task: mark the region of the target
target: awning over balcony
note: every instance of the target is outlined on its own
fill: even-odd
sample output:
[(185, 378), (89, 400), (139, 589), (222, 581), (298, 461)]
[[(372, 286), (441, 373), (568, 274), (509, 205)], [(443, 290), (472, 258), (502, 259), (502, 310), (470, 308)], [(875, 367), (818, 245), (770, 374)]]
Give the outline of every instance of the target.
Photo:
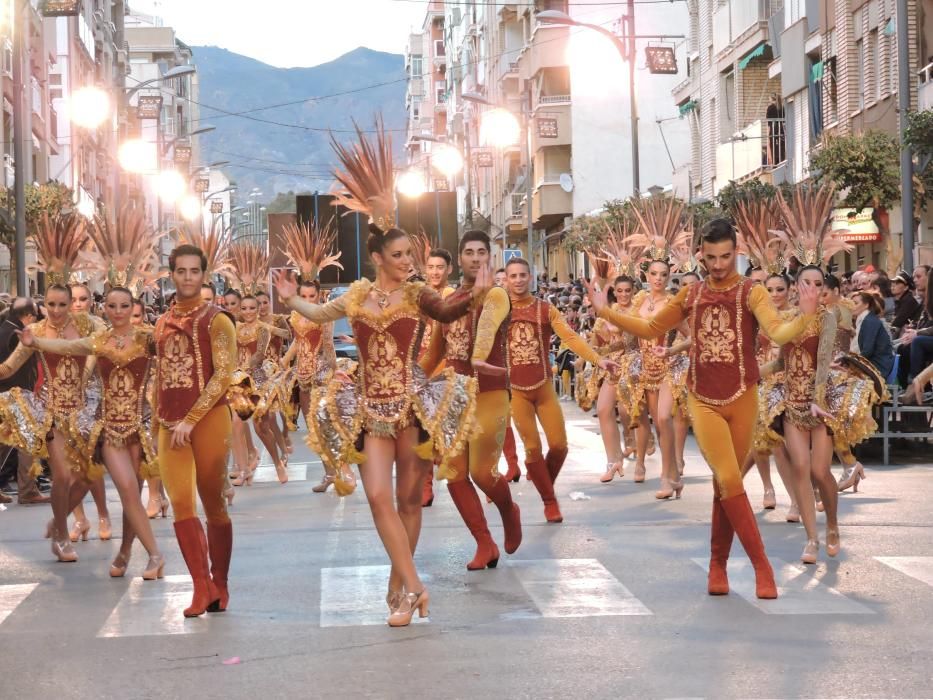
[(679, 115), (683, 116), (696, 109), (698, 103), (694, 100), (689, 100), (689, 101), (679, 106)]
[(754, 58), (760, 57), (764, 55), (768, 43), (763, 41), (755, 48), (738, 62), (738, 66), (739, 70), (744, 70)]

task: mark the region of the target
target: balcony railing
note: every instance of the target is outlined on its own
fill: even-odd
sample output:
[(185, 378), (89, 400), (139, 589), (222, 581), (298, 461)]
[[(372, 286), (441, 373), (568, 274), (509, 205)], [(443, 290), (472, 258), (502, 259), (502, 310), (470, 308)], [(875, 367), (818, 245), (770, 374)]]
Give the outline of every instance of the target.
[(513, 193), (511, 195), (511, 211), (513, 217), (520, 217), (522, 214), (523, 205), (525, 198), (525, 193)]
[(736, 40), (758, 24), (767, 22), (774, 12), (784, 6), (782, 0), (729, 0), (715, 10), (713, 17), (713, 46), (714, 54), (718, 54), (727, 48)]
[(718, 145), (716, 153), (716, 181), (722, 186), (731, 181), (741, 181), (759, 173), (772, 170), (786, 160), (785, 119), (762, 119), (751, 123), (727, 141)]
[(569, 95), (543, 95), (538, 99), (539, 104), (560, 104), (569, 103), (571, 100), (571, 96)]

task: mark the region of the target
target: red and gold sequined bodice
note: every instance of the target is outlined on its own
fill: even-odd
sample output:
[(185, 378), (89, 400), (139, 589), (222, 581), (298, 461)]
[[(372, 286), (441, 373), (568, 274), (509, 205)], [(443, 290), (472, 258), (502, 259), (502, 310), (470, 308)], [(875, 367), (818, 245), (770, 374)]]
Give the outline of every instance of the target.
[(252, 323), (239, 323), (236, 328), (237, 336), (237, 364), (240, 369), (249, 370), (252, 359), (259, 349), (261, 342), (265, 339), (267, 335), (257, 320)]
[[(88, 361), (87, 356), (67, 356), (44, 352), (39, 354), (44, 374), (49, 409), (56, 418), (68, 420), (73, 413), (83, 407), (85, 400), (85, 373)], [(80, 338), (86, 338), (93, 332), (94, 327), (89, 317), (83, 314), (73, 316), (72, 320)], [(33, 332), (44, 335), (44, 328), (38, 328)], [(44, 320), (41, 324), (48, 324)]]
[(804, 332), (794, 340), (781, 347), (781, 355), (784, 365), (784, 380), (786, 391), (786, 402), (799, 407), (806, 407), (814, 400), (821, 326), (818, 316), (808, 324)]
[(309, 320), (294, 311), (290, 319), (296, 345), (296, 375), (300, 383), (305, 384), (309, 382), (315, 377), (323, 342), (323, 326)]
[[(445, 324), (442, 329), (446, 342), (445, 362), (460, 375), (477, 377), (479, 393), (510, 388), (508, 375), (494, 376), (475, 372), (471, 360), (478, 330), (479, 321), (483, 308), (479, 305), (471, 310), (464, 316), (449, 324)], [(497, 367), (509, 367), (507, 341), (510, 319), (506, 318), (498, 327), (491, 350), (486, 362)], [(471, 289), (461, 287), (448, 298), (452, 300), (461, 300), (471, 295)]]
[[(174, 308), (160, 317), (155, 327), (154, 336), (157, 349), (158, 375), (157, 391), (158, 419), (168, 426), (181, 422), (196, 402), (214, 373), (213, 358), (211, 347), (210, 326), (213, 318), (224, 311), (210, 304), (202, 304), (189, 311), (179, 312)], [(221, 397), (215, 405), (226, 404), (226, 397)]]
[[(638, 343), (641, 354), (642, 370), (642, 376), (645, 387), (649, 390), (657, 390), (663, 381), (667, 371), (668, 361), (666, 357), (660, 357), (653, 352), (653, 348), (670, 346), (669, 335), (653, 339), (639, 339)], [(660, 301), (655, 301), (653, 308), (646, 302), (650, 299), (650, 292), (638, 293), (633, 301), (633, 306), (638, 317), (649, 320), (667, 303), (668, 295)]]
[(145, 333), (137, 333), (132, 343), (125, 349), (119, 349), (108, 343), (111, 333), (104, 333), (94, 342), (94, 351), (98, 358), (97, 365), (103, 388), (101, 403), (102, 415), (106, 430), (109, 434), (125, 437), (138, 430), (142, 420), (148, 382), (152, 360), (149, 340)]
[(364, 410), (376, 421), (393, 422), (405, 418), (411, 403), (415, 348), (424, 323), (417, 309), (403, 305), (383, 318), (379, 318), (362, 309), (350, 319), (359, 350), (360, 367), (358, 374), (362, 392)]
[(758, 334), (758, 324), (749, 306), (749, 295), (755, 283), (748, 279), (740, 279), (736, 284), (724, 289), (712, 289), (706, 281), (692, 285), (689, 289), (686, 304), (693, 343), (690, 349), (690, 366), (688, 376), (688, 385), (691, 392), (704, 402), (716, 405), (723, 405), (736, 399), (759, 380), (755, 340)]
[(534, 298), (531, 303), (523, 304), (513, 303), (508, 330), (509, 378), (513, 388), (523, 390), (534, 390), (551, 379), (550, 367), (548, 358), (550, 337), (554, 334), (549, 320), (548, 303)]

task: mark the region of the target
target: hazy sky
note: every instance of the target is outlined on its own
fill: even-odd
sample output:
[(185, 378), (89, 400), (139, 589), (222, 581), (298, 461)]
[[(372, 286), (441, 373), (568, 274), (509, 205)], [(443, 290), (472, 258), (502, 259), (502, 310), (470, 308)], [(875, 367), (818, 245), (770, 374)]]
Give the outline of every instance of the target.
[(400, 54), (404, 52), (409, 30), (424, 20), (426, 2), (398, 0), (238, 0), (129, 0), (132, 10), (161, 15), (165, 25), (175, 27), (179, 39), (191, 45), (215, 45), (281, 67), (313, 66), (333, 59), (359, 46)]

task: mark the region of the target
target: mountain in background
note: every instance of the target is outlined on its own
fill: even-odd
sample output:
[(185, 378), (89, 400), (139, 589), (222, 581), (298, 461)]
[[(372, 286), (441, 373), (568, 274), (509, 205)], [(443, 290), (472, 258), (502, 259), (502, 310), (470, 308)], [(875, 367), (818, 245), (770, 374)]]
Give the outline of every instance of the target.
[[(223, 169), (238, 186), (241, 196), (257, 186), (263, 193), (262, 200), (269, 202), (278, 192), (328, 190), (332, 182), (330, 175), (333, 159), (328, 129), (352, 130), (354, 117), (363, 129), (371, 129), (375, 114), (382, 113), (386, 129), (399, 129), (392, 132), (396, 154), (402, 154), (405, 134), (406, 115), (404, 100), (406, 81), (403, 56), (375, 51), (360, 47), (330, 62), (308, 68), (278, 68), (218, 47), (192, 47), (200, 84), (200, 125), (213, 125), (217, 129), (200, 137), (202, 163), (230, 161)], [(352, 138), (352, 133), (334, 132), (339, 141)], [(258, 109), (282, 103), (295, 103), (272, 109)], [(242, 116), (231, 116), (223, 112), (239, 113), (256, 109)], [(307, 128), (295, 128), (267, 122), (295, 125)], [(358, 89), (377, 84), (381, 86), (363, 90)]]

